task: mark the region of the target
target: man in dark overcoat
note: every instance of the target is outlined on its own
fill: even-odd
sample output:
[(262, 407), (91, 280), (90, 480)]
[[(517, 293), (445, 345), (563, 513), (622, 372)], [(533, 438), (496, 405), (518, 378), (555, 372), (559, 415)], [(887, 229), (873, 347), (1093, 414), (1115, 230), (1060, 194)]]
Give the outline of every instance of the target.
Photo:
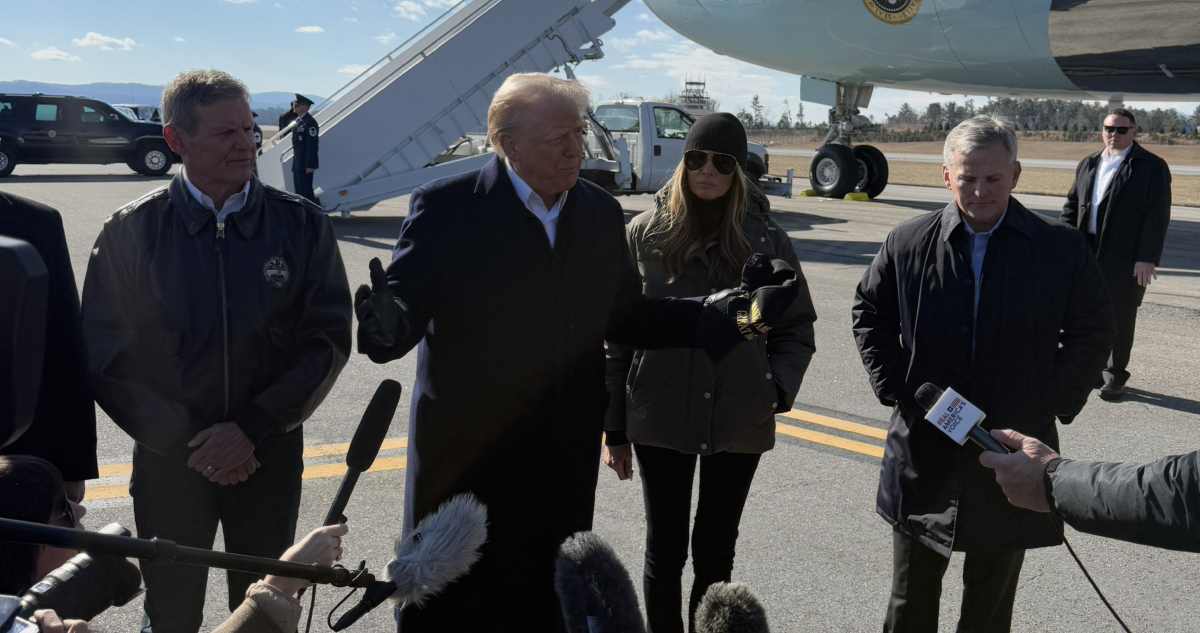
[(964, 592), (959, 632), (1008, 631), (1024, 549), (1057, 545), (1061, 538), (1047, 516), (1010, 506), (991, 472), (980, 466), (975, 445), (961, 447), (928, 421), (912, 396), (925, 381), (956, 390), (985, 412), (984, 428), (1013, 428), (1058, 447), (1055, 416), (1068, 420), (1080, 411), (1114, 338), (1112, 309), (1100, 272), (1081, 234), (1060, 223), (1034, 215), (1009, 195), (1020, 174), (1015, 135), (1006, 120), (977, 116), (959, 125), (947, 136), (943, 176), (956, 201), (939, 210), (902, 223), (891, 232), (858, 287), (853, 308), (853, 332), (872, 386), (881, 403), (893, 407), (877, 496), (877, 512), (894, 527), (894, 576), (884, 631), (937, 631), (941, 582), (952, 551), (965, 552)]
[(1134, 338), (1137, 310), (1160, 262), (1170, 218), (1171, 196), (1171, 174), (1166, 162), (1135, 142), (1137, 127), (1134, 115), (1126, 109), (1117, 109), (1105, 117), (1102, 134), (1106, 147), (1080, 161), (1061, 216), (1064, 222), (1081, 230), (1086, 236), (1098, 260), (1113, 301), (1117, 330), (1116, 342), (1104, 371), (1100, 397), (1106, 400), (1117, 400), (1121, 398), (1130, 375), (1127, 369)]
[(581, 85), (537, 72), (510, 76), (496, 93), (488, 114), (489, 136), (500, 155), (481, 170), (430, 183), (415, 191), (384, 281), (377, 261), (372, 264), (373, 289), (362, 287), (356, 297), (359, 348), (377, 363), (400, 358), (419, 343), (410, 421), (404, 533), (456, 493), (471, 491), (488, 507), (488, 540), (471, 572), (421, 607), (409, 606), (397, 615), (403, 633), (499, 630), (551, 632), (566, 630), (554, 587), (554, 559), (558, 546), (574, 532), (591, 529), (603, 423), (608, 400), (604, 343), (606, 338), (637, 347), (699, 346), (728, 349), (742, 338), (732, 320), (723, 320), (701, 301), (645, 298), (625, 237), (622, 206), (600, 187), (579, 178), (587, 94)]

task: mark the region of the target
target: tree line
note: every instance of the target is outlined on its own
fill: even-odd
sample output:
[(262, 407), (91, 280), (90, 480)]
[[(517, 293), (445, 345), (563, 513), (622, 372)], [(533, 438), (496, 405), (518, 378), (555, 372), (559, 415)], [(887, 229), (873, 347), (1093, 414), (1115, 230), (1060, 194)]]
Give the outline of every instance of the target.
[[(1003, 116), (1013, 121), (1018, 131), (1099, 132), (1103, 121), (1109, 110), (1106, 104), (1065, 100), (994, 98), (979, 106), (971, 99), (928, 104), (922, 111), (905, 102), (895, 114), (885, 113), (883, 125), (896, 127), (905, 126), (910, 130), (915, 126), (926, 132), (947, 131), (967, 119), (980, 114)], [(734, 113), (748, 129), (807, 130), (823, 130), (828, 128), (828, 122), (810, 122), (805, 120), (803, 103), (798, 103), (794, 112), (786, 98), (778, 115), (764, 104), (758, 95), (754, 95), (749, 106), (740, 108)], [(1150, 110), (1131, 108), (1141, 132), (1151, 134), (1196, 136), (1200, 123), (1200, 105), (1190, 116), (1165, 108)]]

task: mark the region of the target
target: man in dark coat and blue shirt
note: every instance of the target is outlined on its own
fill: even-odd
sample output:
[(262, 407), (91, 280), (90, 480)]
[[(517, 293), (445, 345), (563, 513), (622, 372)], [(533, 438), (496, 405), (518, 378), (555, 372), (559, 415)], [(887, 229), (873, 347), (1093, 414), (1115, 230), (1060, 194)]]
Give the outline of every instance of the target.
[(1137, 128), (1134, 115), (1126, 109), (1117, 109), (1105, 117), (1102, 134), (1106, 147), (1080, 161), (1060, 219), (1081, 230), (1086, 236), (1101, 267), (1114, 305), (1118, 335), (1103, 375), (1100, 398), (1116, 401), (1122, 397), (1130, 375), (1127, 369), (1133, 344), (1137, 310), (1160, 262), (1170, 218), (1171, 196), (1171, 172), (1166, 162), (1136, 143)]
[(912, 396), (924, 382), (954, 389), (986, 413), (985, 428), (1011, 428), (1042, 439), (1057, 449), (1056, 416), (1069, 422), (1082, 408), (1115, 338), (1113, 312), (1100, 271), (1082, 235), (1059, 222), (1034, 215), (1009, 195), (1020, 174), (1015, 135), (1007, 121), (982, 115), (965, 121), (950, 132), (945, 143), (943, 177), (955, 199), (946, 208), (899, 224), (889, 235), (859, 284), (853, 308), (853, 333), (879, 402), (894, 407), (885, 447), (876, 509), (893, 527), (894, 566), (892, 591), (884, 631), (936, 631), (942, 580), (952, 551), (965, 552), (964, 593), (958, 632), (1008, 632), (1025, 549), (1058, 545), (1061, 538), (1047, 516), (1010, 506), (991, 472), (979, 465), (977, 447), (958, 445), (927, 420)]
[[(139, 538), (165, 538), (185, 546), (211, 548), (220, 523), (227, 551), (276, 559), (294, 543), (304, 463), (301, 425), (325, 398), (349, 357), (351, 308), (346, 275), (330, 220), (321, 210), (298, 196), (262, 185), (254, 175), (253, 124), (245, 84), (216, 69), (184, 72), (169, 83), (163, 92), (164, 136), (185, 165), (169, 184), (122, 208), (107, 220), (92, 251), (83, 292), (83, 328), (97, 403), (135, 440), (130, 487)], [(195, 633), (201, 625), (208, 570), (200, 566), (144, 564), (145, 612), (154, 633)], [(237, 609), (256, 575), (228, 572), (229, 608)]]
[(297, 116), (291, 136), (293, 152), (292, 169), (295, 193), (320, 206), (313, 188), (314, 173), (319, 167), (319, 130), (317, 121), (308, 113), (313, 101), (297, 93), (293, 108)]
[[(591, 528), (606, 403), (605, 338), (641, 348), (703, 346), (718, 357), (744, 339), (719, 292), (708, 300), (646, 299), (626, 241), (622, 206), (597, 185), (579, 179), (588, 91), (579, 84), (539, 73), (511, 75), (496, 92), (488, 113), (489, 136), (499, 155), (481, 170), (430, 183), (414, 191), (386, 277), (377, 260), (372, 262), (372, 287), (362, 286), (356, 296), (359, 350), (380, 364), (403, 356), (419, 344), (410, 423), (404, 533), (456, 493), (472, 491), (488, 508), (488, 540), (471, 572), (421, 607), (410, 605), (397, 615), (403, 633), (497, 630), (565, 631), (564, 619), (553, 587), (557, 546), (574, 533)], [(752, 295), (778, 293), (761, 305), (766, 326), (797, 303), (798, 286), (774, 279)], [(771, 260), (775, 273), (796, 274), (780, 260)]]

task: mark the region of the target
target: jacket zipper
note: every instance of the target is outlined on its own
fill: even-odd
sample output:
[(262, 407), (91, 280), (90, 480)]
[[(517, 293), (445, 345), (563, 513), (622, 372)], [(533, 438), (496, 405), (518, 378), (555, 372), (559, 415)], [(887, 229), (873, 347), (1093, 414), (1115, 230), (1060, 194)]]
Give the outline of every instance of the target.
[(224, 247), (225, 241), (225, 222), (218, 222), (215, 244), (214, 244), (218, 259), (219, 275), (219, 283), (221, 302), (223, 353), (223, 392), (224, 396), (222, 421), (228, 421), (230, 382), (228, 313), (225, 267)]

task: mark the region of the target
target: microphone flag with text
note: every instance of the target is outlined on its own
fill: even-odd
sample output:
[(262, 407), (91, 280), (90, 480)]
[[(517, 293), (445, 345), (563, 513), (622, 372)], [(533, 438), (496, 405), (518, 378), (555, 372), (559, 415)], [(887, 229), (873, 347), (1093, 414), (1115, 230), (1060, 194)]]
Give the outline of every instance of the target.
[(935, 385), (927, 382), (917, 389), (914, 398), (918, 405), (926, 411), (926, 419), (958, 444), (963, 446), (968, 438), (985, 450), (1005, 454), (1012, 452), (989, 435), (988, 431), (979, 426), (986, 415), (961, 395), (951, 389), (943, 390)]

